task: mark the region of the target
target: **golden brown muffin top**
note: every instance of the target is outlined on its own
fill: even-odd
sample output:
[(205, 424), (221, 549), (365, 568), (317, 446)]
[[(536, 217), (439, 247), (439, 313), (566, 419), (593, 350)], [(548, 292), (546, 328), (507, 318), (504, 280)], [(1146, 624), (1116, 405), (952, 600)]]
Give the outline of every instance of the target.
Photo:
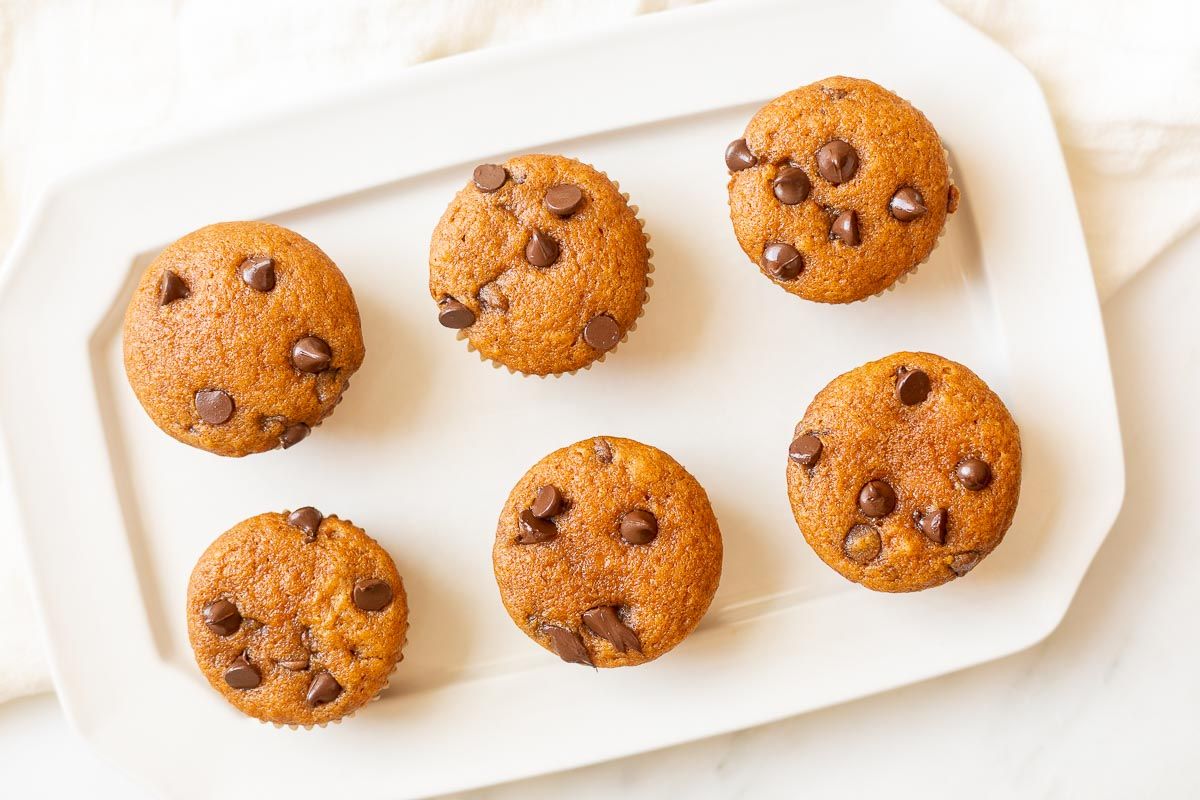
[(1021, 446), (1018, 428), (1001, 400), (979, 377), (962, 365), (930, 353), (900, 352), (857, 368), (834, 379), (816, 395), (795, 431), (787, 466), (788, 491), (797, 524), (810, 545), (825, 562), (847, 578), (875, 590), (898, 592), (930, 588), (965, 574), (1000, 543), (1015, 514), (1021, 481)]
[(271, 723), (307, 726), (337, 720), (369, 702), (386, 686), (390, 672), (400, 660), (407, 633), (408, 608), (403, 583), (390, 556), (360, 528), (335, 516), (324, 517), (310, 506), (292, 513), (265, 513), (243, 521), (216, 539), (198, 560), (188, 584), (187, 628), (198, 666), (213, 687), (241, 712)]
[(333, 411), (365, 355), (357, 304), (341, 271), (315, 244), (285, 228), (265, 222), (233, 222), (211, 225), (186, 235), (163, 250), (145, 270), (128, 306), (124, 324), (124, 357), (128, 380), (146, 412), (161, 429), (184, 443), (225, 456), (243, 456), (297, 443)]
[(555, 451), (534, 465), (513, 488), (499, 519), (492, 559), (502, 600), (513, 621), (533, 640), (568, 661), (603, 667), (631, 666), (653, 660), (677, 645), (693, 630), (705, 613), (718, 586), (722, 565), (722, 542), (719, 528), (704, 489), (680, 464), (661, 450), (627, 439), (606, 436), (585, 440)]
[(725, 158), (730, 169), (729, 198), (733, 228), (743, 250), (762, 272), (790, 293), (818, 302), (843, 303), (865, 298), (882, 291), (930, 255), (948, 215), (957, 205), (957, 190), (951, 185), (945, 152), (936, 131), (923, 114), (906, 101), (869, 80), (833, 76), (789, 92), (763, 106), (749, 122), (743, 138), (731, 144)]
[(618, 345), (640, 316), (648, 284), (649, 252), (641, 221), (612, 181), (589, 165), (558, 155), (529, 155), (477, 167), (472, 180), (455, 196), (434, 231), (430, 249), (430, 292), (443, 325), (461, 330), (472, 347), (488, 359), (526, 374), (557, 374), (585, 367)]

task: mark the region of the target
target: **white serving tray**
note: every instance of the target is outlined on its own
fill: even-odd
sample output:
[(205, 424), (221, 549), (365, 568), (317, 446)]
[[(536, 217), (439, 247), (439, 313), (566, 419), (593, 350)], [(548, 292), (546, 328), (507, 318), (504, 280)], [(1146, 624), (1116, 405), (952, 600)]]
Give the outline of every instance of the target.
[[(1054, 630), (1123, 500), (1123, 461), (1106, 347), (1087, 255), (1052, 121), (1034, 80), (1014, 59), (933, 3), (839, 2), (838, 16), (857, 21), (850, 36), (809, 35), (818, 11), (807, 3), (718, 4), (648, 17), (590, 36), (481, 52), (415, 67), (393, 85), (145, 155), (68, 180), (49, 193), (13, 250), (0, 306), (0, 405), (5, 443), (58, 690), (72, 723), (98, 750), (171, 797), (244, 797), (283, 790), (412, 798), (572, 767), (781, 718), (962, 668), (1024, 648)], [(1003, 396), (1023, 430), (1025, 477), (1020, 511), (1004, 545), (965, 580), (914, 596), (877, 595), (843, 581), (810, 552), (791, 519), (784, 483), (790, 430), (816, 391), (841, 371), (899, 349), (932, 350), (970, 365)], [(165, 243), (210, 221), (269, 217), (313, 239), (342, 266), (360, 302), (368, 356), (337, 414), (300, 447), (235, 461), (183, 447), (153, 427), (126, 384), (120, 357), (120, 319), (135, 277)], [(506, 617), (490, 573), (494, 523), (507, 493), (526, 468), (552, 449), (592, 434), (631, 436), (670, 451), (707, 487), (725, 536), (723, 584), (701, 629), (665, 658), (640, 668), (600, 672), (566, 665), (531, 643)], [(869, 302), (833, 308), (799, 301), (763, 279), (739, 250), (728, 222), (723, 151), (760, 103), (792, 87), (836, 73), (871, 77), (910, 99), (934, 121), (951, 151), (965, 200), (933, 258), (905, 286)], [(428, 237), (441, 211), (476, 163), (532, 150), (568, 153), (607, 170), (640, 207), (657, 256), (651, 300), (635, 334), (603, 365), (560, 380), (524, 379), (483, 364), (438, 323), (426, 289)], [(353, 519), (388, 547), (405, 578), (413, 615), (406, 657), (384, 697), (344, 724), (310, 732), (276, 729), (238, 715), (208, 687), (191, 660), (182, 611), (192, 563), (213, 538), (247, 515), (306, 504)]]

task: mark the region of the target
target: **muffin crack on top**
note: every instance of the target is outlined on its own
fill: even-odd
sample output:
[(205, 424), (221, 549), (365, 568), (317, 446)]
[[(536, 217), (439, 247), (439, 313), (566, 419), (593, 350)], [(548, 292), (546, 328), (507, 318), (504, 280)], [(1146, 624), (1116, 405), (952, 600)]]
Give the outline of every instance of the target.
[(743, 250), (765, 275), (789, 292), (817, 302), (842, 303), (863, 299), (888, 288), (930, 256), (948, 215), (957, 208), (959, 193), (951, 181), (948, 161), (935, 129), (913, 105), (868, 80), (834, 76), (790, 92), (763, 106), (752, 118), (743, 136), (728, 145), (725, 158), (730, 173), (729, 202), (734, 231)]
[(441, 325), (456, 330), (482, 358), (523, 374), (556, 375), (587, 367), (617, 347), (634, 327), (648, 296), (651, 254), (636, 209), (604, 174), (579, 161), (555, 155), (530, 155), (476, 167), (471, 180), (453, 199), (434, 231), (430, 249), (430, 290)]

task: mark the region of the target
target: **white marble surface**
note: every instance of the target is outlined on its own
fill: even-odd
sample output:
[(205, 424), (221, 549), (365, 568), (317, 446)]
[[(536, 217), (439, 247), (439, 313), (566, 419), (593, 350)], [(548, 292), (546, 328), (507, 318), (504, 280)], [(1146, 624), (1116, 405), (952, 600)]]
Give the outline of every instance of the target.
[[(1040, 645), (1008, 658), (939, 679), (763, 727), (618, 761), (457, 796), (470, 800), (537, 800), (541, 798), (658, 798), (670, 793), (693, 800), (712, 798), (824, 797), (886, 793), (896, 797), (1102, 797), (1200, 797), (1200, 653), (1193, 613), (1200, 605), (1200, 582), (1195, 580), (1195, 454), (1200, 422), (1195, 406), (1200, 383), (1200, 289), (1194, 265), (1200, 261), (1200, 231), (1196, 231), (1104, 304), (1127, 457), (1128, 490), (1123, 510), (1060, 628)], [(50, 694), (0, 705), (0, 769), (7, 797), (139, 800), (150, 796), (99, 762), (70, 731)], [(1079, 474), (1075, 490), (1088, 492), (1087, 474)], [(376, 795), (387, 800), (386, 785)]]

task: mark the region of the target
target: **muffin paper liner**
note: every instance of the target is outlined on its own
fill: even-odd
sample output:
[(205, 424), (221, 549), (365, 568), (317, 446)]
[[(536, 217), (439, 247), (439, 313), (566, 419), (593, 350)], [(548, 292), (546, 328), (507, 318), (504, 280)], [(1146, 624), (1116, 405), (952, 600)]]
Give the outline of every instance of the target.
[(497, 369), (505, 369), (511, 374), (515, 374), (525, 378), (560, 378), (565, 375), (573, 375), (582, 370), (589, 370), (597, 364), (604, 362), (607, 357), (616, 352), (637, 327), (637, 322), (645, 313), (645, 309), (650, 301), (650, 289), (653, 285), (652, 275), (655, 268), (653, 262), (654, 251), (650, 246), (650, 236), (645, 231), (645, 222), (639, 215), (639, 207), (630, 203), (629, 194), (620, 191), (619, 182), (612, 180), (606, 173), (601, 172), (612, 184), (634, 214), (646, 245), (647, 252), (646, 281), (642, 303), (636, 319), (629, 325), (616, 345), (589, 363), (576, 369), (563, 372), (542, 374), (530, 373), (517, 369), (485, 356), (472, 345), (465, 330), (458, 330), (457, 338), (465, 342), (468, 351), (476, 353), (482, 362), (488, 363)]
[[(909, 278), (917, 273), (920, 267), (928, 261), (941, 243), (952, 215), (948, 212), (933, 246), (928, 254), (920, 261), (901, 274), (890, 284), (880, 291), (852, 302), (865, 302), (874, 297), (879, 297), (894, 290), (898, 286), (906, 283)], [(950, 161), (948, 150), (942, 148), (948, 171), (948, 187), (947, 192), (956, 185), (953, 179), (953, 168)]]

